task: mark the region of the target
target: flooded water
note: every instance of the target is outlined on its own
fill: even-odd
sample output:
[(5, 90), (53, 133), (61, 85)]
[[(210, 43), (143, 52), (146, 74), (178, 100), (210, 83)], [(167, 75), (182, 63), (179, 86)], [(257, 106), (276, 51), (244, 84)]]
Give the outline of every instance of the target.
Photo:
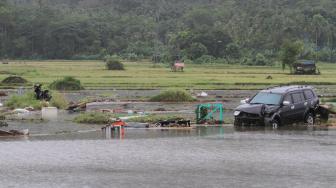
[(28, 138), (14, 139), (1, 139), (0, 144), (0, 169), (1, 187), (122, 187), (246, 187), (336, 187), (336, 130), (296, 130), (245, 129), (236, 130), (231, 126), (226, 127), (202, 127), (185, 130), (126, 129), (123, 140), (118, 136), (107, 140), (100, 131), (93, 131), (47, 135), (34, 135)]

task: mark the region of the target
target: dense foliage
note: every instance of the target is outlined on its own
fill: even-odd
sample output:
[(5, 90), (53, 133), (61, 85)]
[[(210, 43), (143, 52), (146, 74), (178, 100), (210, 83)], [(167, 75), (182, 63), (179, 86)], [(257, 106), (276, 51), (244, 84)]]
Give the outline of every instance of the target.
[(154, 96), (149, 100), (152, 102), (190, 102), (195, 101), (195, 98), (192, 97), (190, 93), (186, 92), (185, 90), (175, 89), (171, 89), (162, 92), (158, 95)]
[(334, 61), (336, 41), (335, 22), (336, 2), (332, 0), (235, 0), (0, 0), (0, 58), (63, 59), (100, 59), (108, 54), (115, 54), (132, 59), (156, 57), (166, 61), (181, 56), (185, 59), (195, 60), (202, 57), (207, 60), (212, 56), (221, 62), (234, 63), (239, 62), (247, 64), (268, 64), (265, 60), (279, 57), (279, 52), (285, 40), (300, 40), (304, 45), (304, 52), (300, 58), (315, 58), (325, 61)]
[(73, 77), (69, 76), (65, 77), (63, 79), (57, 80), (51, 83), (49, 87), (54, 90), (79, 90), (84, 89), (82, 85), (81, 84), (80, 80), (77, 79)]
[(52, 99), (49, 103), (45, 101), (41, 101), (36, 99), (35, 93), (31, 92), (29, 92), (22, 95), (13, 95), (7, 100), (5, 104), (7, 107), (12, 109), (19, 108), (33, 107), (35, 110), (39, 110), (43, 107), (49, 107), (47, 106), (56, 107), (59, 109), (66, 109), (68, 106), (68, 102), (65, 98), (64, 96), (57, 92), (53, 92), (52, 95)]
[(292, 67), (294, 63), (296, 63), (297, 58), (302, 52), (303, 48), (303, 44), (299, 42), (290, 42), (288, 41), (284, 43), (283, 47), (282, 56), (281, 54), (282, 66), (284, 70), (286, 65), (287, 66), (290, 67), (290, 68), (292, 72)]
[(112, 57), (108, 57), (108, 59), (107, 57), (105, 61), (106, 63), (106, 68), (109, 70), (125, 70), (124, 66), (120, 61), (118, 58)]
[(63, 94), (59, 93), (60, 92), (53, 91), (52, 94), (52, 98), (50, 102), (50, 106), (55, 107), (57, 107), (59, 109), (67, 109), (69, 105), (69, 103)]
[(36, 93), (30, 92), (23, 95), (13, 95), (6, 101), (5, 106), (12, 109), (19, 108), (32, 107), (35, 109), (41, 109), (44, 104), (40, 101), (36, 99), (35, 94)]
[(82, 113), (79, 115), (75, 117), (73, 121), (77, 123), (88, 124), (107, 124), (111, 123), (111, 119), (110, 121), (111, 116), (108, 114), (106, 114), (98, 112), (85, 112), (87, 113)]
[(177, 120), (181, 120), (185, 119), (181, 116), (177, 115), (161, 115), (151, 114), (149, 115), (143, 116), (131, 118), (127, 121), (130, 122), (147, 123), (157, 123), (161, 121), (170, 121)]

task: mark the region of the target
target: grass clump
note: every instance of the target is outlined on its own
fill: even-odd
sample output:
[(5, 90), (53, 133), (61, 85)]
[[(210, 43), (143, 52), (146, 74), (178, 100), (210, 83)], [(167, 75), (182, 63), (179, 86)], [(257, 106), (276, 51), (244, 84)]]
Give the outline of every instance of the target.
[(79, 90), (84, 89), (82, 85), (81, 84), (80, 80), (73, 78), (75, 77), (68, 76), (66, 77), (62, 78), (64, 79), (57, 80), (51, 83), (49, 87), (52, 89), (57, 90), (68, 90), (72, 91), (75, 90)]
[(110, 123), (110, 118), (112, 117), (108, 114), (96, 112), (85, 112), (87, 113), (82, 113), (76, 117), (75, 117), (73, 121), (77, 123), (86, 124), (106, 124)]
[(137, 117), (129, 119), (128, 122), (132, 122), (145, 123), (156, 123), (160, 121), (168, 120), (180, 120), (185, 119), (181, 116), (175, 115), (157, 115), (154, 114), (150, 115), (141, 117)]
[(109, 70), (125, 70), (124, 66), (120, 61), (119, 59), (113, 56), (109, 57), (107, 57), (105, 61), (106, 63), (106, 68)]
[(5, 84), (25, 84), (29, 82), (25, 79), (19, 76), (10, 76), (8, 77), (1, 81), (3, 82), (0, 83)]
[(190, 102), (195, 101), (195, 98), (192, 97), (190, 93), (189, 93), (184, 90), (177, 89), (171, 90), (173, 89), (165, 91), (164, 91), (160, 93), (161, 94), (155, 96), (151, 98), (150, 99), (151, 102)]
[(31, 92), (29, 92), (22, 95), (13, 95), (6, 101), (5, 106), (6, 106), (11, 109), (22, 108), (29, 107), (33, 107), (35, 110), (39, 110), (43, 108), (41, 107), (47, 107), (49, 106), (56, 107), (59, 109), (66, 109), (68, 106), (68, 102), (64, 97), (64, 96), (59, 93), (55, 92), (53, 92), (51, 101), (49, 103), (45, 101), (41, 101), (36, 99), (35, 93)]
[(66, 99), (61, 93), (57, 92), (53, 92), (52, 94), (52, 98), (50, 102), (50, 105), (54, 107), (57, 107), (59, 109), (67, 109), (68, 107), (69, 102)]
[(23, 95), (15, 95), (11, 96), (5, 104), (7, 107), (12, 109), (19, 108), (32, 107), (35, 109), (41, 109), (43, 105), (40, 101), (35, 98), (35, 94), (32, 92), (30, 92)]

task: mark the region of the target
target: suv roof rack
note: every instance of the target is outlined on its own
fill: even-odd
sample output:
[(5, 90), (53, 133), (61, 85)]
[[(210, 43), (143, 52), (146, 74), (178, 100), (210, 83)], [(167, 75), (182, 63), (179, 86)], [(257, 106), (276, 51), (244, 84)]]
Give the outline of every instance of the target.
[(297, 85), (293, 86), (287, 89), (286, 92), (290, 91), (291, 90), (298, 89), (311, 88), (310, 86), (304, 85)]
[[(303, 85), (280, 85), (276, 86), (272, 86), (264, 89), (264, 91), (266, 90), (270, 90), (283, 88), (284, 93), (285, 92), (288, 92), (293, 90), (309, 88), (311, 89), (312, 88), (311, 86)], [(271, 90), (270, 92), (272, 92)]]

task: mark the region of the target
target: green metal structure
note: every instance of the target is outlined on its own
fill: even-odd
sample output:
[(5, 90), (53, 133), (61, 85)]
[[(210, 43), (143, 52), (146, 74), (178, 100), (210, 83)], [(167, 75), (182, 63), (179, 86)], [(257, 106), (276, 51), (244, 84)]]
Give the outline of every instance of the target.
[[(196, 120), (197, 124), (209, 123), (222, 124), (224, 123), (224, 111), (223, 104), (219, 103), (215, 103), (213, 104), (210, 103), (206, 104), (200, 104), (197, 106), (196, 113)], [(218, 118), (218, 119), (215, 118), (219, 117)]]

